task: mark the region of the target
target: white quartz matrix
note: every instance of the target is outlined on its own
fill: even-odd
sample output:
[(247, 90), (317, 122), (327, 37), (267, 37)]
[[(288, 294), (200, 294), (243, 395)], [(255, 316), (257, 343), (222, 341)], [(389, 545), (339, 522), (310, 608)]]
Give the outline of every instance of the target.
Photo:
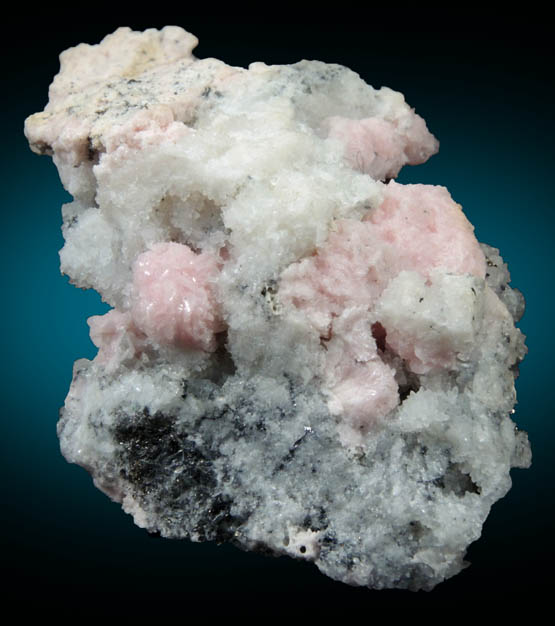
[(357, 74), (343, 66), (308, 60), (280, 67), (254, 62), (247, 70), (191, 55), (198, 39), (178, 27), (137, 32), (122, 27), (96, 45), (81, 44), (62, 53), (46, 110), (26, 119), (25, 131), (34, 152), (50, 154), (73, 201), (63, 207), (62, 270), (77, 287), (96, 289), (113, 310), (89, 319), (91, 337), (99, 351), (93, 361), (79, 359), (58, 426), (63, 456), (89, 470), (96, 485), (129, 512), (139, 526), (165, 537), (230, 542), (241, 547), (311, 561), (326, 575), (349, 584), (380, 588), (429, 589), (463, 569), (467, 546), (478, 538), (491, 505), (510, 490), (510, 468), (531, 465), (529, 441), (510, 419), (516, 399), (514, 380), (526, 350), (521, 332), (514, 326), (525, 308), (521, 294), (508, 286), (510, 276), (497, 250), (478, 241), (460, 206), (443, 186), (401, 185), (394, 180), (403, 165), (423, 163), (438, 150), (438, 142), (399, 92), (369, 87)]

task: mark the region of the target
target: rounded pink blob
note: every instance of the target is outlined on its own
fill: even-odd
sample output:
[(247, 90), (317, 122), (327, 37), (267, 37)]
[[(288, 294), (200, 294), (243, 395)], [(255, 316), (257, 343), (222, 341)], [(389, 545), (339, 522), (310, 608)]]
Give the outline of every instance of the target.
[(157, 243), (150, 250), (138, 256), (133, 269), (133, 284), (134, 294), (131, 312), (135, 325), (149, 337), (161, 344), (212, 351), (217, 347), (215, 334), (225, 329), (221, 316), (220, 307), (215, 294), (215, 283), (219, 273), (218, 260), (209, 253), (196, 254), (186, 245), (171, 242)]
[(423, 163), (438, 150), (438, 142), (428, 130), (424, 121), (420, 116), (411, 111), (401, 128), (398, 122), (375, 117), (360, 119), (351, 119), (339, 116), (328, 117), (323, 124), (328, 132), (328, 136), (339, 140), (344, 145), (344, 158), (351, 167), (380, 180), (396, 177), (403, 166), (408, 163), (413, 164)]
[(463, 213), (461, 206), (454, 202), (446, 187), (420, 184), (403, 185), (392, 181), (386, 187), (383, 202), (378, 208), (368, 214), (366, 223), (371, 222), (373, 234), (385, 245), (389, 245), (395, 259), (390, 278), (404, 270), (417, 271), (428, 278), (431, 270), (438, 268), (456, 274), (472, 274), (481, 278), (485, 277), (486, 266), (484, 255), (474, 234), (474, 228)]

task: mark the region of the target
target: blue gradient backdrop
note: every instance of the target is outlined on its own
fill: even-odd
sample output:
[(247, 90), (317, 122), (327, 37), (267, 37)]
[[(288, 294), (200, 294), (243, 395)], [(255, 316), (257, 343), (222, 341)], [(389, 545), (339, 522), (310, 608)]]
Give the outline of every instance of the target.
[[(294, 22), (210, 23), (206, 17), (184, 13), (67, 27), (46, 19), (33, 22), (5, 59), (9, 74), (4, 85), (2, 167), (2, 262), (4, 290), (2, 312), (2, 395), (4, 399), (1, 436), (2, 502), (2, 567), (8, 581), (3, 591), (25, 611), (81, 611), (103, 614), (184, 616), (201, 608), (209, 615), (288, 614), (298, 616), (341, 612), (347, 619), (361, 609), (428, 609), (470, 598), (496, 603), (503, 598), (543, 598), (550, 584), (547, 567), (554, 557), (552, 373), (553, 337), (553, 73), (549, 70), (548, 33), (539, 15), (534, 23), (459, 16), (457, 28), (448, 16), (422, 19), (410, 14), (393, 30), (385, 13), (373, 24)], [(253, 60), (285, 64), (307, 57), (348, 65), (374, 86), (386, 85), (403, 92), (441, 142), (440, 152), (424, 165), (403, 170), (399, 181), (446, 185), (475, 226), (478, 239), (499, 247), (512, 273), (512, 284), (524, 292), (528, 308), (520, 325), (530, 347), (517, 382), (517, 424), (529, 433), (533, 451), (533, 468), (513, 471), (513, 490), (493, 508), (480, 540), (469, 548), (471, 567), (429, 593), (375, 592), (334, 583), (308, 564), (241, 552), (233, 547), (153, 539), (95, 487), (85, 470), (66, 463), (59, 451), (55, 424), (71, 379), (73, 360), (94, 357), (85, 318), (108, 310), (95, 292), (74, 289), (59, 272), (58, 250), (62, 247), (60, 206), (71, 198), (64, 192), (51, 159), (31, 154), (23, 134), (23, 120), (46, 105), (48, 85), (58, 69), (58, 52), (81, 41), (96, 43), (120, 24), (142, 29), (169, 23), (182, 25), (200, 38), (198, 57), (213, 56), (243, 67)]]

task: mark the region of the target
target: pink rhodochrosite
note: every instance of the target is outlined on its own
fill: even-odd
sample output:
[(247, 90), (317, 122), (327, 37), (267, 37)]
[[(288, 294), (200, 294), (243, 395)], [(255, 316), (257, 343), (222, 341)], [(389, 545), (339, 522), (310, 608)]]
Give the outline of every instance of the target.
[(181, 347), (212, 351), (216, 349), (216, 333), (225, 329), (220, 317), (219, 304), (213, 292), (218, 274), (217, 259), (208, 253), (195, 254), (187, 245), (175, 243), (157, 243), (149, 250), (138, 256), (133, 269), (133, 302), (131, 310), (134, 322), (147, 336), (153, 338), (157, 343)]
[(95, 359), (76, 361), (73, 380), (57, 427), (64, 457), (87, 468), (98, 487), (123, 506), (139, 526), (164, 536), (233, 543), (314, 562), (323, 573), (349, 584), (380, 588), (429, 589), (463, 569), (466, 547), (478, 537), (492, 504), (509, 491), (511, 467), (529, 467), (531, 455), (527, 438), (510, 419), (516, 399), (514, 378), (526, 350), (522, 333), (515, 326), (525, 307), (496, 248), (478, 242), (462, 208), (443, 186), (398, 184), (394, 179), (403, 166), (421, 164), (438, 151), (439, 143), (401, 94), (385, 87), (375, 90), (348, 68), (309, 60), (282, 67), (253, 63), (246, 69), (192, 56), (197, 39), (179, 27), (141, 32), (120, 28), (97, 45), (80, 45), (62, 53), (46, 109), (26, 120), (25, 131), (34, 152), (51, 154), (73, 202), (64, 206), (62, 269), (78, 287), (95, 288), (113, 309), (89, 320), (91, 339), (99, 349)]

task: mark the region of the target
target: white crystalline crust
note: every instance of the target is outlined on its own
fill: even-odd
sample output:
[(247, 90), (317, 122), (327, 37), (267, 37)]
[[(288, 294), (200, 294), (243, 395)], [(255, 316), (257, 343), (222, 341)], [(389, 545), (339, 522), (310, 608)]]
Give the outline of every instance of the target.
[[(96, 289), (114, 309), (107, 317), (90, 319), (91, 335), (100, 350), (94, 361), (78, 360), (58, 429), (65, 458), (89, 469), (98, 487), (123, 504), (138, 525), (168, 537), (229, 541), (248, 549), (263, 549), (313, 561), (327, 576), (355, 585), (428, 589), (461, 570), (467, 545), (478, 538), (492, 504), (510, 489), (510, 467), (528, 467), (531, 456), (526, 434), (518, 431), (509, 416), (515, 403), (514, 369), (525, 353), (522, 333), (513, 325), (523, 313), (523, 298), (508, 286), (509, 274), (496, 249), (476, 243), (470, 226), (444, 189), (387, 185), (403, 165), (421, 163), (438, 150), (438, 143), (399, 92), (372, 89), (355, 73), (341, 66), (305, 61), (289, 66), (250, 65), (249, 71), (191, 55), (197, 39), (176, 26), (137, 33), (122, 27), (97, 46), (80, 45), (61, 54), (61, 70), (51, 86), (49, 106), (26, 121), (26, 134), (34, 151), (52, 154), (63, 183), (75, 200), (63, 208), (65, 245), (60, 254), (62, 269), (77, 286)], [(197, 309), (176, 320), (183, 308), (157, 309), (159, 298), (174, 302), (198, 284)], [(415, 215), (409, 240), (398, 248), (403, 223)], [(167, 250), (174, 265), (163, 266)]]

